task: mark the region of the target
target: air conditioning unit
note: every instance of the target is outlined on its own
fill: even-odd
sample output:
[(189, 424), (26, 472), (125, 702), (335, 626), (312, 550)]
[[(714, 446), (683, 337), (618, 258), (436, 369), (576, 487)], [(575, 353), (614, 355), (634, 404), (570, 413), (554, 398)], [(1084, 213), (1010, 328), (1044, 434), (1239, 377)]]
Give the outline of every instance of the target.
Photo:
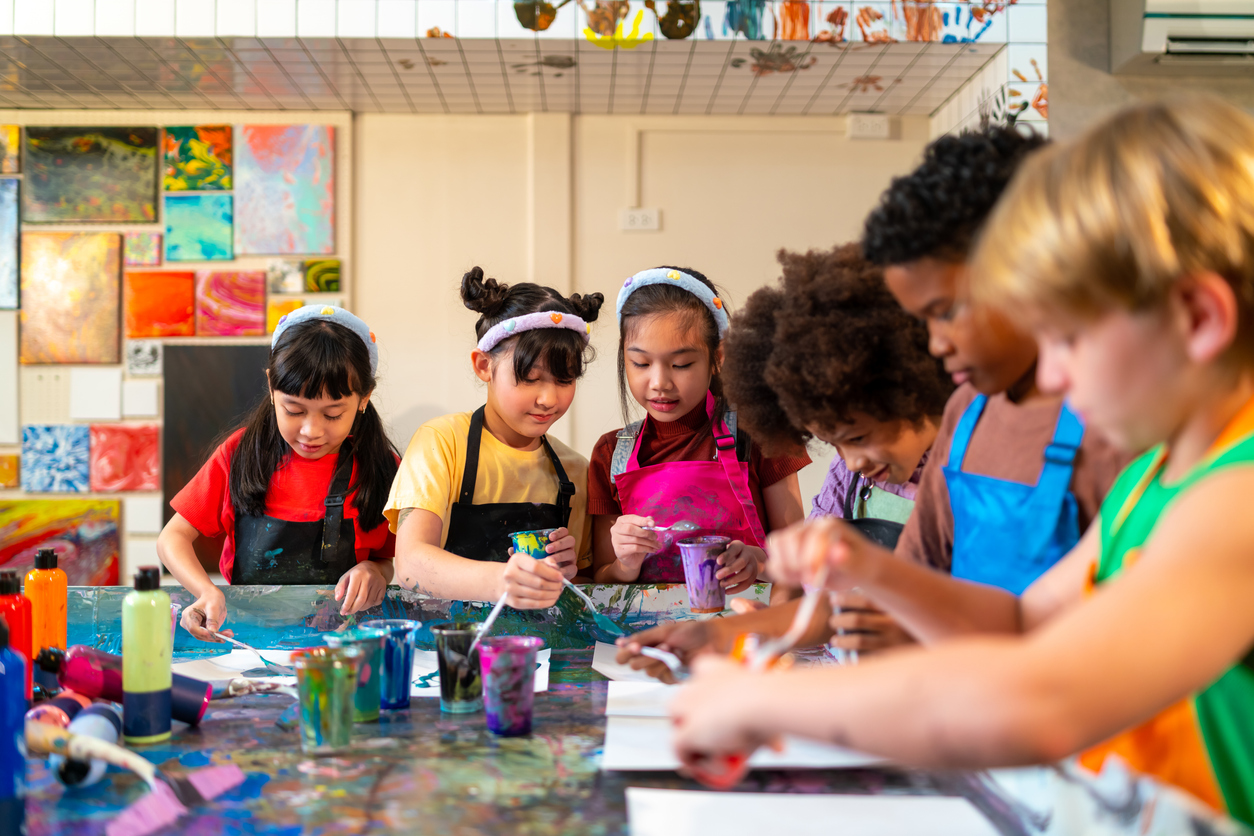
[(1229, 75), (1254, 75), (1254, 0), (1110, 0), (1111, 34), (1111, 71), (1116, 74)]

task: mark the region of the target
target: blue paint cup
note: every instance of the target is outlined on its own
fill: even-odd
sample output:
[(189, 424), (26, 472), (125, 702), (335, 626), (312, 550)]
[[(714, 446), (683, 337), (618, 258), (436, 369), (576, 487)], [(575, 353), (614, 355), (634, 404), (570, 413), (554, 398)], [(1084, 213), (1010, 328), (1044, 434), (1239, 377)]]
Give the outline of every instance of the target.
[(515, 553), (525, 554), (537, 560), (544, 560), (548, 555), (546, 548), (549, 543), (549, 537), (555, 529), (532, 530), (512, 533), (511, 537)]
[(380, 672), (380, 700), (382, 709), (403, 709), (409, 707), (414, 645), (421, 622), (407, 619), (369, 620), (360, 626), (364, 629), (376, 629), (386, 632), (382, 656), (383, 660)]
[(322, 637), (329, 647), (361, 647), (362, 655), (359, 664), (359, 674), (357, 688), (354, 699), (354, 722), (375, 722), (379, 719), (381, 704), (381, 673), (388, 634), (385, 630), (361, 627), (339, 633), (329, 633)]

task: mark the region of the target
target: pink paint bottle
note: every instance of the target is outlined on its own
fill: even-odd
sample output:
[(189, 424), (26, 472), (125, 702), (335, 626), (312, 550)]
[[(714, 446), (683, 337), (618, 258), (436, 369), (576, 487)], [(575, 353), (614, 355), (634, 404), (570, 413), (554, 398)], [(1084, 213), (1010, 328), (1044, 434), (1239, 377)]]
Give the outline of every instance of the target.
[[(86, 696), (118, 702), (123, 700), (122, 671), (122, 657), (81, 645), (74, 645), (66, 651), (50, 648), (42, 650), (36, 660), (40, 668), (56, 675), (58, 683), (64, 688)], [(171, 704), (173, 719), (195, 726), (204, 715), (212, 695), (212, 684), (178, 674), (173, 674)]]

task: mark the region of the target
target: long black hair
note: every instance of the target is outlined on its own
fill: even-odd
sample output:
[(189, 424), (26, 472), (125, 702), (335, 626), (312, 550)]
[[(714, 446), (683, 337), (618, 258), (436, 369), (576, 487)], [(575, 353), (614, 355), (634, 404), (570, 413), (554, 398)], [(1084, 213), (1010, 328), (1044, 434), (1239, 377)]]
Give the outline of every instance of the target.
[[(714, 316), (702, 300), (692, 293), (678, 286), (667, 284), (654, 284), (645, 286), (631, 293), (623, 305), (617, 365), (620, 402), (624, 423), (631, 423), (629, 407), (632, 400), (627, 383), (625, 353), (627, 342), (640, 318), (677, 313), (685, 315), (685, 327), (697, 326), (703, 343), (706, 347), (711, 371), (710, 391), (717, 398), (711, 424), (725, 416), (727, 406), (718, 358), (718, 352), (721, 340)], [(677, 270), (692, 277), (706, 286), (719, 298), (725, 299), (725, 295), (702, 273), (690, 268), (664, 265), (656, 269)]]
[[(480, 339), (495, 325), (508, 319), (533, 313), (549, 311), (574, 315), (590, 323), (597, 319), (605, 297), (600, 293), (565, 297), (554, 288), (531, 283), (505, 284), (484, 276), (483, 270), (478, 265), (463, 275), (460, 292), (465, 307), (480, 314), (475, 326), (476, 337)], [(595, 353), (581, 335), (571, 330), (562, 328), (525, 331), (500, 342), (488, 353), (496, 360), (512, 349), (513, 372), (517, 381), (526, 380), (538, 362), (560, 383), (570, 383), (581, 377)]]
[[(356, 333), (337, 323), (317, 319), (295, 324), (284, 333), (271, 351), (267, 368), (271, 390), (302, 398), (344, 398), (353, 393), (364, 399), (376, 386), (366, 345)], [(266, 492), (275, 471), (293, 452), (279, 432), (274, 405), (268, 397), (262, 400), (249, 418), (230, 465), (230, 497), (237, 516), (264, 516)], [(384, 522), (383, 510), (397, 469), (397, 450), (388, 438), (376, 407), (370, 402), (364, 412), (355, 413), (351, 430), (353, 463), (358, 471), (349, 488), (362, 530), (369, 530)], [(343, 459), (336, 468), (350, 466)]]

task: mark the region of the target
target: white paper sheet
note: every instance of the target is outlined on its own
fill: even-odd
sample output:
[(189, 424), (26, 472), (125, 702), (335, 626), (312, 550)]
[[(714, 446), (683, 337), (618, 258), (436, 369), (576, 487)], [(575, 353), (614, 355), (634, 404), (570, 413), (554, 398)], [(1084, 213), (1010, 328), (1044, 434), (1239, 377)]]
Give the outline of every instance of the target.
[[(439, 697), (440, 692), (438, 675), (427, 680), (429, 687), (420, 687), (419, 678), (438, 670), (436, 651), (414, 650), (413, 679), (411, 690), (411, 697)], [(537, 694), (548, 690), (551, 648), (544, 648), (538, 652), (537, 659), (539, 666), (536, 672), (534, 690)]]
[(608, 693), (605, 714), (612, 717), (645, 717), (664, 718), (668, 716), (669, 703), (679, 689), (679, 685), (668, 685), (655, 681), (647, 683), (640, 682), (612, 681), (608, 684)]
[(122, 389), (122, 416), (127, 417), (154, 417), (159, 415), (159, 382), (155, 379), (123, 380)]
[(104, 368), (72, 368), (70, 374), (70, 418), (74, 420), (121, 420), (121, 397), (122, 371), (121, 367), (106, 367)]
[(597, 642), (594, 649), (592, 668), (612, 681), (646, 683), (657, 683), (658, 680), (641, 671), (634, 670), (627, 665), (618, 664), (615, 660), (618, 648), (611, 644)]
[(19, 430), (18, 311), (0, 311), (0, 444), (18, 444), (22, 441)]
[[(216, 687), (223, 685), (230, 680), (242, 676), (245, 671), (262, 669), (266, 667), (256, 654), (245, 650), (236, 648), (224, 655), (208, 658), (176, 663), (172, 665), (172, 670), (177, 673), (212, 683)], [(261, 649), (267, 660), (277, 664), (291, 665), (292, 651)], [(282, 684), (295, 685), (297, 679), (293, 676), (258, 676), (248, 678), (269, 681), (274, 681)]]
[(773, 833), (786, 833), (790, 836), (915, 836), (995, 836), (997, 829), (967, 800), (955, 797), (723, 793), (628, 787), (626, 793), (631, 836), (691, 836), (714, 833), (724, 836), (760, 836)]
[[(624, 717), (612, 716), (608, 718), (601, 768), (607, 771), (671, 771), (680, 766), (672, 745), (672, 727), (668, 719), (648, 717)], [(798, 738), (787, 738), (782, 753), (760, 748), (750, 759), (750, 767), (768, 769), (824, 769), (855, 768), (884, 764), (884, 759), (854, 751)]]

